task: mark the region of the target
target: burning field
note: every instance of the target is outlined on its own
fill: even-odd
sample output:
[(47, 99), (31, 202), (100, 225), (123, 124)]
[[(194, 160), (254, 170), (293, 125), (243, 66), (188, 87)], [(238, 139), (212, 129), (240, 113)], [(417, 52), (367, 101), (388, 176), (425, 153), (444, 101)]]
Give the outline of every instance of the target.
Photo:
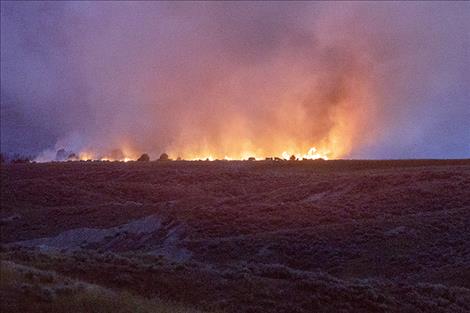
[(176, 312), (275, 313), (470, 313), (470, 92), (470, 2), (174, 1), (1, 1), (0, 165), (1, 169), (0, 312), (40, 312), (125, 313)]
[(2, 312), (89, 312), (91, 307), (96, 312), (417, 312), (470, 312), (470, 160), (348, 161), (305, 160), (301, 161), (246, 161), (71, 162), (16, 164), (1, 164), (1, 251), (2, 267), (1, 294)]

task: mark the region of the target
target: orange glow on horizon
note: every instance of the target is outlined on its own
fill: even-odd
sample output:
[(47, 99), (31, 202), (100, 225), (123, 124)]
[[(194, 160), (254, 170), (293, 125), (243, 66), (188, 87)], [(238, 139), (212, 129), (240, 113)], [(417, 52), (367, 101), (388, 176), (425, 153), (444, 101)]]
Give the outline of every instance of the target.
[[(331, 152), (325, 150), (319, 151), (314, 146), (305, 153), (298, 152), (291, 150), (286, 150), (281, 153), (272, 155), (265, 155), (253, 152), (245, 152), (232, 156), (223, 155), (225, 156), (219, 158), (217, 153), (205, 154), (195, 154), (184, 156), (170, 155), (170, 160), (176, 160), (178, 159), (188, 161), (213, 161), (217, 160), (234, 161), (252, 160), (253, 159), (258, 161), (268, 159), (273, 159), (290, 160), (293, 156), (297, 160), (309, 160), (322, 159), (326, 160), (330, 159)], [(82, 161), (113, 161), (128, 162), (137, 160), (136, 153), (133, 152), (132, 155), (123, 153), (121, 157), (112, 156), (112, 154), (103, 156), (91, 151), (90, 150), (79, 152), (77, 160)]]
[[(344, 69), (329, 69), (324, 71), (312, 72), (302, 67), (284, 67), (283, 63), (270, 67), (253, 69), (246, 73), (242, 72), (234, 81), (221, 82), (217, 86), (218, 92), (197, 100), (194, 105), (181, 108), (177, 105), (171, 109), (178, 113), (177, 118), (169, 114), (166, 127), (172, 128), (171, 132), (162, 131), (140, 136), (140, 130), (123, 134), (109, 134), (109, 140), (102, 140), (98, 135), (77, 154), (79, 160), (128, 161), (137, 160), (142, 153), (148, 153), (154, 161), (164, 152), (171, 160), (263, 160), (267, 158), (307, 160), (320, 159), (328, 160), (347, 157), (352, 151), (357, 151), (376, 136), (374, 131), (377, 120), (376, 104), (379, 100), (368, 74), (369, 68), (368, 59), (359, 54), (355, 56), (353, 48), (350, 53), (354, 55)], [(263, 78), (274, 77), (277, 88), (273, 88)], [(171, 113), (163, 110), (162, 115)], [(162, 123), (156, 119), (155, 124)]]
[(195, 161), (206, 161), (223, 160), (228, 161), (245, 160), (249, 160), (253, 159), (258, 161), (268, 159), (275, 159), (290, 160), (293, 155), (297, 160), (309, 160), (322, 159), (326, 160), (330, 159), (330, 151), (318, 151), (315, 147), (311, 147), (306, 153), (295, 152), (291, 150), (283, 151), (282, 153), (269, 155), (265, 154), (261, 154), (254, 152), (243, 152), (236, 155), (230, 156), (225, 155), (222, 157), (215, 157), (219, 155), (217, 153), (205, 154), (190, 154), (186, 157), (182, 156), (171, 155), (169, 159), (174, 159), (181, 158), (182, 160)]

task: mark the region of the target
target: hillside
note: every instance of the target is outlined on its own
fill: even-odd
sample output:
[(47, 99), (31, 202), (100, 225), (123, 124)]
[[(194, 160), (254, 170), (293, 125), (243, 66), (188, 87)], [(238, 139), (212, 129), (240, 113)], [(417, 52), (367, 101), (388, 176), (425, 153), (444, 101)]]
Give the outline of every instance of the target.
[[(470, 312), (470, 160), (336, 161), (315, 161), (197, 162), (77, 162), (1, 165), (1, 226), (2, 260), (11, 268), (26, 267), (36, 271), (52, 271), (62, 279), (72, 279), (120, 294), (138, 295), (140, 301), (161, 301), (204, 311), (246, 312)], [(15, 312), (15, 302), (8, 307)]]

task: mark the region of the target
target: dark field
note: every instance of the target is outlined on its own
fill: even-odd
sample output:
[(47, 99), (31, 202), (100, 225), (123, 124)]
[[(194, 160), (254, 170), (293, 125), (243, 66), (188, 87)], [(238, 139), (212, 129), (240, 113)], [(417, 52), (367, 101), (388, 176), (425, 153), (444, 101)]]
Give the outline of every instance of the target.
[(79, 162), (1, 165), (1, 215), (2, 271), (1, 290), (2, 312), (238, 312), (470, 312), (470, 160), (411, 160), (405, 161), (183, 162)]

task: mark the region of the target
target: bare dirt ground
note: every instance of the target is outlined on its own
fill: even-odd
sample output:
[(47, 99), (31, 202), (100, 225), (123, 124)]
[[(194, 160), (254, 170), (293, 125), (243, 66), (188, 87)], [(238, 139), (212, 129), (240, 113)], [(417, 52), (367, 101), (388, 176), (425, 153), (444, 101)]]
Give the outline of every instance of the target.
[[(82, 282), (113, 292), (178, 303), (178, 313), (182, 305), (193, 310), (238, 312), (470, 312), (470, 160), (405, 160), (401, 161), (177, 162), (75, 162), (40, 164), (11, 164), (1, 166), (1, 258), (11, 268), (26, 267)], [(63, 301), (62, 296), (53, 292), (47, 297), (36, 297), (31, 303)], [(18, 302), (6, 300), (3, 295), (4, 310), (18, 312)], [(9, 287), (9, 294), (23, 290)]]

